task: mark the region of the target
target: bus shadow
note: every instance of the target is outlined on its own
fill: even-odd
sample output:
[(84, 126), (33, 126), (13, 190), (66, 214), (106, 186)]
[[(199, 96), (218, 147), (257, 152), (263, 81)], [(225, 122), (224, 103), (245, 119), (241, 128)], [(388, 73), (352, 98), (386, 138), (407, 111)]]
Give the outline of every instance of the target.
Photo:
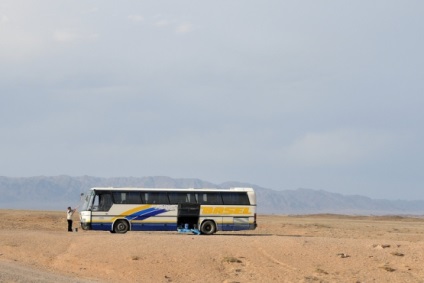
[(296, 235), (290, 234), (292, 235), (278, 234), (239, 234), (234, 233), (230, 234), (216, 234), (213, 236), (220, 236), (239, 237), (269, 237), (274, 236), (292, 238), (299, 238), (308, 237), (312, 237), (314, 236), (302, 235)]

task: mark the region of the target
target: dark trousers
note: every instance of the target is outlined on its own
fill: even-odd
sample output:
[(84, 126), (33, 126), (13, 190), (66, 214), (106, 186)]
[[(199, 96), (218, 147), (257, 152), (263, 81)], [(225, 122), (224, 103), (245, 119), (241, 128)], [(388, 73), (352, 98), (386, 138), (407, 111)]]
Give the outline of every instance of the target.
[(72, 225), (73, 221), (71, 220), (67, 220), (68, 224), (68, 232), (72, 232)]

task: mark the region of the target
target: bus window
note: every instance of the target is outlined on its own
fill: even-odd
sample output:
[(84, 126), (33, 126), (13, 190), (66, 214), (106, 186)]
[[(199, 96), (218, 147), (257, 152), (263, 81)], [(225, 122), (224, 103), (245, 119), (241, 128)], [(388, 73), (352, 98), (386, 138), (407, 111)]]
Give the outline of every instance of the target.
[(197, 196), (197, 200), (199, 204), (216, 205), (221, 205), (223, 204), (221, 196), (221, 194), (217, 192), (207, 192), (205, 193), (198, 193)]
[(126, 203), (133, 204), (141, 204), (142, 202), (141, 198), (141, 194), (138, 192), (128, 192), (127, 195)]
[(169, 200), (168, 197), (167, 192), (147, 192), (144, 194), (145, 198), (145, 202), (148, 204), (169, 204)]
[(125, 198), (125, 192), (114, 192), (112, 193), (113, 197), (113, 203), (117, 204), (121, 204)]
[(223, 201), (225, 205), (250, 205), (248, 197), (246, 193), (232, 192), (223, 192), (222, 195)]
[(112, 205), (112, 198), (110, 193), (108, 192), (96, 192), (95, 198), (93, 204), (93, 210), (100, 211), (109, 211)]
[(140, 192), (128, 192), (117, 191), (113, 192), (113, 199), (114, 203), (121, 204), (139, 204), (143, 203), (142, 201)]
[(169, 199), (171, 204), (190, 203), (197, 203), (196, 200), (194, 193), (178, 192), (168, 192)]
[(186, 193), (186, 203), (197, 203), (196, 198), (194, 193)]
[(186, 202), (186, 198), (187, 194), (184, 192), (169, 192), (168, 194), (170, 202), (170, 204), (175, 204), (184, 203)]

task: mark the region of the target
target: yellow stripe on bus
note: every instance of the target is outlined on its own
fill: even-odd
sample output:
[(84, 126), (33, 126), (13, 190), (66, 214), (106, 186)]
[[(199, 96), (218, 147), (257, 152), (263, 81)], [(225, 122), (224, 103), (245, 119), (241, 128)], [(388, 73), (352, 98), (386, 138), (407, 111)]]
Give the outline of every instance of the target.
[(153, 205), (141, 205), (143, 206), (138, 206), (132, 209), (126, 211), (120, 214), (120, 216), (125, 216), (130, 215), (136, 212), (150, 208)]
[(225, 215), (240, 214), (251, 214), (250, 209), (249, 207), (202, 207), (202, 211), (201, 215), (206, 215), (210, 214), (212, 215), (221, 214)]

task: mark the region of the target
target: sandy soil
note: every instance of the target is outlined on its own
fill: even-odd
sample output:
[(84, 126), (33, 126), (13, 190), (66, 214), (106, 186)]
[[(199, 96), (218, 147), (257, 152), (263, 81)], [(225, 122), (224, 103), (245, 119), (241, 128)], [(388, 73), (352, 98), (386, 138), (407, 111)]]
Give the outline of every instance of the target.
[[(108, 232), (87, 231), (67, 232), (67, 225), (64, 212), (0, 210), (0, 282), (7, 282), (424, 282), (424, 218), (386, 217), (355, 217), (331, 215), (299, 216), (258, 216), (258, 230), (244, 232), (223, 232), (210, 236), (201, 236), (171, 232), (129, 232), (125, 234), (112, 234)], [(75, 220), (74, 227), (80, 224)]]

